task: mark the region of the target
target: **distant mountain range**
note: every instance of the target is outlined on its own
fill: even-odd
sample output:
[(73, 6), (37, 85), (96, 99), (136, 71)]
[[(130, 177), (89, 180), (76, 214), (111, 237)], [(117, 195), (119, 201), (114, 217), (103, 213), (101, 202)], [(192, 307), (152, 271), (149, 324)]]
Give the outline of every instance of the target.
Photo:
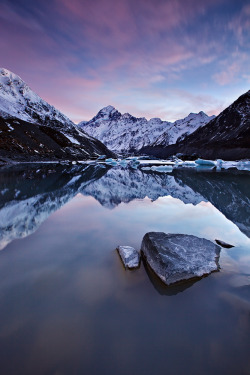
[(86, 134), (80, 129), (69, 119), (59, 111), (42, 99), (18, 76), (5, 69), (0, 69), (0, 159), (9, 160), (45, 160), (68, 159), (72, 160), (81, 159), (95, 158), (101, 155), (114, 156), (101, 142)]
[(122, 114), (112, 106), (108, 106), (100, 110), (96, 116), (90, 121), (84, 121), (76, 125), (66, 116), (42, 99), (18, 76), (5, 69), (0, 69), (0, 163), (15, 160), (31, 161), (42, 160), (84, 160), (104, 155), (108, 157), (114, 157), (118, 154), (154, 155), (163, 159), (178, 153), (186, 157), (219, 158), (227, 160), (250, 158), (250, 91), (244, 94), (218, 116), (208, 116), (203, 112), (191, 113), (183, 119), (173, 122), (163, 121), (158, 118), (147, 120), (143, 118), (136, 118), (128, 113)]
[(250, 159), (250, 90), (242, 95), (231, 105), (215, 118), (203, 127), (199, 127), (195, 132), (181, 139), (177, 140), (176, 144), (171, 145), (167, 145), (164, 141), (142, 148), (140, 152), (156, 156), (162, 158), (166, 158), (173, 154), (180, 153), (187, 156), (193, 155), (194, 156), (213, 159), (220, 158), (227, 160), (246, 159)]
[(207, 124), (214, 116), (209, 117), (203, 112), (196, 113), (191, 113), (183, 119), (172, 122), (163, 121), (159, 118), (153, 118), (148, 121), (146, 118), (136, 118), (128, 113), (122, 114), (112, 106), (107, 106), (99, 111), (97, 115), (91, 120), (87, 122), (83, 121), (78, 124), (79, 128), (83, 130), (90, 135), (98, 139), (106, 145), (111, 150), (118, 153), (136, 153), (143, 148), (151, 146), (162, 145), (166, 146), (171, 144), (175, 144), (177, 140), (183, 139), (187, 135), (191, 134), (197, 129)]
[(220, 158), (227, 160), (250, 158), (250, 90), (240, 97), (217, 117), (213, 116), (209, 117), (203, 112), (196, 113), (191, 113), (183, 119), (171, 123), (158, 118), (154, 118), (148, 121), (144, 118), (137, 118), (127, 113), (122, 114), (113, 107), (109, 106), (102, 109), (98, 113), (92, 120), (80, 122), (78, 126), (87, 133), (103, 142), (110, 149), (117, 153), (126, 154), (152, 155), (161, 158), (167, 158), (175, 154), (181, 154), (187, 158), (195, 158), (197, 157), (215, 159)]

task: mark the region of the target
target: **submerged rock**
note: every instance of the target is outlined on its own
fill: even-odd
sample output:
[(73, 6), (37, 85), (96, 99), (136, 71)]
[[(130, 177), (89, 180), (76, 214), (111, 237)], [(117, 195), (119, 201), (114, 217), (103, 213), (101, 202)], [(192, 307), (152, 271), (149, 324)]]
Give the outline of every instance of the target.
[(125, 268), (134, 269), (132, 268), (137, 268), (139, 267), (140, 259), (140, 252), (133, 248), (134, 247), (126, 246), (119, 246), (118, 245), (117, 250), (121, 258)]
[(227, 248), (231, 248), (235, 246), (230, 244), (229, 244), (223, 241), (216, 239), (215, 238), (215, 242), (222, 247)]
[(201, 277), (219, 269), (218, 261), (220, 252), (220, 247), (208, 240), (191, 235), (179, 234), (168, 234), (161, 232), (150, 232), (145, 234), (142, 241), (141, 250), (148, 264), (166, 285), (197, 277)]

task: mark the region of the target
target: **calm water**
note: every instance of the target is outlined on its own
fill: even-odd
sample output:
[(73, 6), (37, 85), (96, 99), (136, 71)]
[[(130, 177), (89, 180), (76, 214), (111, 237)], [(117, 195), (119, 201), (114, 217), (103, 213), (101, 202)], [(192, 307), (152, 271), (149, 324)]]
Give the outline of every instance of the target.
[[(250, 374), (250, 241), (249, 196), (250, 176), (248, 172), (227, 171), (223, 172), (184, 170), (175, 170), (169, 174), (150, 173), (142, 170), (111, 168), (95, 165), (83, 165), (71, 167), (50, 164), (1, 168), (0, 173), (0, 301), (0, 374), (56, 374), (99, 374), (140, 374), (145, 375), (160, 374)], [(192, 234), (215, 241), (215, 237), (235, 245), (233, 249), (222, 249), (220, 257), (220, 271), (196, 282), (166, 288), (143, 263), (137, 271), (125, 271), (115, 249), (117, 245), (130, 245), (139, 249), (144, 234), (149, 231)]]

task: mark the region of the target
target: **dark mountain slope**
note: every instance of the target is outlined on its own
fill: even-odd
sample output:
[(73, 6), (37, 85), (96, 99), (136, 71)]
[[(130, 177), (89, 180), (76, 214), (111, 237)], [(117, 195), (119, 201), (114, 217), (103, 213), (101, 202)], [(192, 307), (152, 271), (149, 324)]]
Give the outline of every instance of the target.
[(214, 119), (204, 126), (175, 144), (165, 147), (162, 145), (158, 145), (155, 147), (142, 148), (140, 152), (161, 157), (167, 157), (174, 154), (179, 153), (189, 156), (194, 154), (202, 158), (211, 158), (209, 159), (221, 158), (227, 160), (232, 160), (250, 158), (250, 90), (237, 99), (237, 100)]
[[(104, 154), (108, 156), (113, 156), (113, 154), (99, 141), (91, 137), (82, 135), (72, 129), (70, 135), (55, 127), (45, 126), (13, 118), (7, 119), (0, 117), (0, 159), (8, 161), (10, 160), (17, 161), (53, 160), (61, 159), (66, 160), (84, 160), (90, 158), (94, 158)], [(74, 142), (70, 141), (74, 138)]]
[(21, 160), (29, 160), (80, 159), (96, 158), (101, 155), (114, 156), (101, 142), (90, 136), (80, 129), (68, 118), (59, 111), (38, 96), (20, 77), (5, 69), (0, 69), (0, 159)]

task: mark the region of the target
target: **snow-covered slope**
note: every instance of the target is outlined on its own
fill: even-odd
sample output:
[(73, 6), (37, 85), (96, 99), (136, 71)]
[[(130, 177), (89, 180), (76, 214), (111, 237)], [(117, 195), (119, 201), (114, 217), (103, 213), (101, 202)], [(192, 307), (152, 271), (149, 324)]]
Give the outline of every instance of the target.
[(78, 128), (72, 121), (58, 110), (38, 96), (20, 77), (6, 69), (0, 68), (0, 129), (1, 133), (0, 152), (0, 156), (20, 159), (20, 154), (26, 158), (30, 156), (38, 156), (58, 158), (76, 158), (85, 159), (91, 157), (96, 157), (103, 154), (111, 157), (111, 154), (104, 145)]
[(199, 128), (204, 126), (210, 121), (216, 117), (207, 115), (202, 111), (197, 114), (191, 113), (183, 119), (178, 120), (173, 123), (170, 127), (170, 129), (168, 129), (162, 134), (156, 140), (153, 145), (160, 145), (164, 146), (176, 143), (177, 139), (179, 141), (183, 139), (188, 135), (192, 133)]
[(33, 122), (46, 123), (50, 121), (56, 120), (64, 124), (65, 126), (74, 127), (73, 122), (54, 107), (42, 99), (17, 75), (1, 67), (0, 72), (0, 110), (5, 116), (10, 115), (28, 122)]
[(90, 135), (98, 139), (106, 145), (110, 149), (116, 152), (136, 152), (142, 148), (153, 144), (156, 142), (163, 142), (166, 144), (174, 144), (178, 138), (184, 135), (191, 133), (199, 127), (208, 123), (214, 116), (209, 117), (203, 112), (196, 114), (192, 113), (182, 120), (178, 120), (174, 123), (163, 121), (159, 118), (153, 118), (148, 121), (146, 118), (136, 118), (128, 113), (122, 114), (110, 105), (97, 112), (99, 113), (91, 120), (89, 122), (83, 121), (78, 126)]
[(194, 154), (198, 157), (209, 159), (221, 158), (227, 160), (250, 159), (250, 90), (242, 95), (233, 103), (222, 112), (215, 118), (210, 121), (209, 124), (199, 128), (191, 134), (187, 135), (184, 139), (180, 139), (173, 145), (168, 145), (161, 142), (144, 148), (143, 152), (162, 158), (166, 158), (177, 153), (181, 153), (189, 157)]

